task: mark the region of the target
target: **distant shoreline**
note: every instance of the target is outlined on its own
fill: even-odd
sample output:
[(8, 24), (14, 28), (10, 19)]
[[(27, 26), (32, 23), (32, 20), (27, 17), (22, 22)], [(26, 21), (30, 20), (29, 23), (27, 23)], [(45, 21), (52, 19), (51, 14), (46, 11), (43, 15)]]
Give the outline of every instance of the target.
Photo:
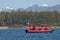
[[(0, 27), (0, 29), (26, 29), (28, 27), (24, 27), (20, 28), (21, 27), (17, 28), (16, 27), (10, 28), (6, 26), (7, 27)], [(56, 27), (58, 26), (54, 27), (48, 27), (51, 28), (60, 28), (60, 27)], [(43, 26), (42, 28), (44, 28)], [(37, 26), (37, 28), (38, 28), (38, 27)]]

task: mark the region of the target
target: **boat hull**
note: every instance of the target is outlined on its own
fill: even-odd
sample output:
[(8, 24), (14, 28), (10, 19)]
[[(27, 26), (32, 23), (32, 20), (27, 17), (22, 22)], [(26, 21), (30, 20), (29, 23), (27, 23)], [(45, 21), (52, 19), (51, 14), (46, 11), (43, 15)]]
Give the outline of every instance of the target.
[(52, 29), (48, 30), (25, 30), (27, 34), (28, 33), (42, 33), (53, 32), (54, 30), (55, 29)]

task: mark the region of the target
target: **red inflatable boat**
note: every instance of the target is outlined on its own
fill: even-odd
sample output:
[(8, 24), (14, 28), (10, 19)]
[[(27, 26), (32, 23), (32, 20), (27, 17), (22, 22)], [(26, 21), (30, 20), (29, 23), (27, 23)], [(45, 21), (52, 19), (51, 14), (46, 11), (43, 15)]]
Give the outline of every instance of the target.
[(42, 33), (53, 32), (54, 30), (55, 29), (52, 29), (48, 30), (25, 30), (27, 34), (28, 33)]
[(53, 32), (55, 30), (52, 28), (47, 29), (49, 28), (47, 27), (46, 26), (43, 30), (41, 27), (39, 29), (35, 29), (35, 26), (33, 26), (33, 29), (24, 30), (27, 32), (25, 33), (42, 33)]

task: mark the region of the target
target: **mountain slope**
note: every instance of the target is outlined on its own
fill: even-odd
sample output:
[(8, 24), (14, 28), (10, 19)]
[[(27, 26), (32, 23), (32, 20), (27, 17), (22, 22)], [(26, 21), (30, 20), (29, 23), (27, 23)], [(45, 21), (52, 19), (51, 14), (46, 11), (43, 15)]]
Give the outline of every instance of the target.
[[(55, 10), (60, 11), (60, 5), (50, 6), (40, 6), (40, 7), (36, 4), (31, 6), (30, 6), (27, 8), (26, 9), (20, 8), (16, 10), (17, 12), (17, 10), (22, 11), (35, 11), (33, 12), (38, 11), (36, 12), (45, 11), (54, 11)], [(2, 11), (6, 12), (10, 12), (15, 9), (8, 7), (4, 7), (0, 9), (0, 13)]]
[(43, 6), (39, 7), (38, 5), (33, 5), (29, 7), (28, 6), (27, 11), (52, 11), (56, 10), (59, 11), (60, 9), (60, 5), (50, 6), (52, 7), (49, 6), (45, 7), (47, 6)]
[(39, 6), (35, 4), (36, 5), (33, 5), (27, 8), (26, 10), (29, 11), (39, 11), (40, 9), (40, 7)]

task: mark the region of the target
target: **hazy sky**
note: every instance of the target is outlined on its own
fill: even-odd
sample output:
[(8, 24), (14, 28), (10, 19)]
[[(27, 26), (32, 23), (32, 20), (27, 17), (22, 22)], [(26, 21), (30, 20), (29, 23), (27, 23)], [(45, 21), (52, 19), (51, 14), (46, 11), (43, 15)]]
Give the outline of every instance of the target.
[(11, 7), (16, 9), (19, 8), (27, 8), (29, 6), (36, 4), (40, 6), (51, 6), (60, 4), (60, 0), (0, 0), (0, 8), (3, 7)]

